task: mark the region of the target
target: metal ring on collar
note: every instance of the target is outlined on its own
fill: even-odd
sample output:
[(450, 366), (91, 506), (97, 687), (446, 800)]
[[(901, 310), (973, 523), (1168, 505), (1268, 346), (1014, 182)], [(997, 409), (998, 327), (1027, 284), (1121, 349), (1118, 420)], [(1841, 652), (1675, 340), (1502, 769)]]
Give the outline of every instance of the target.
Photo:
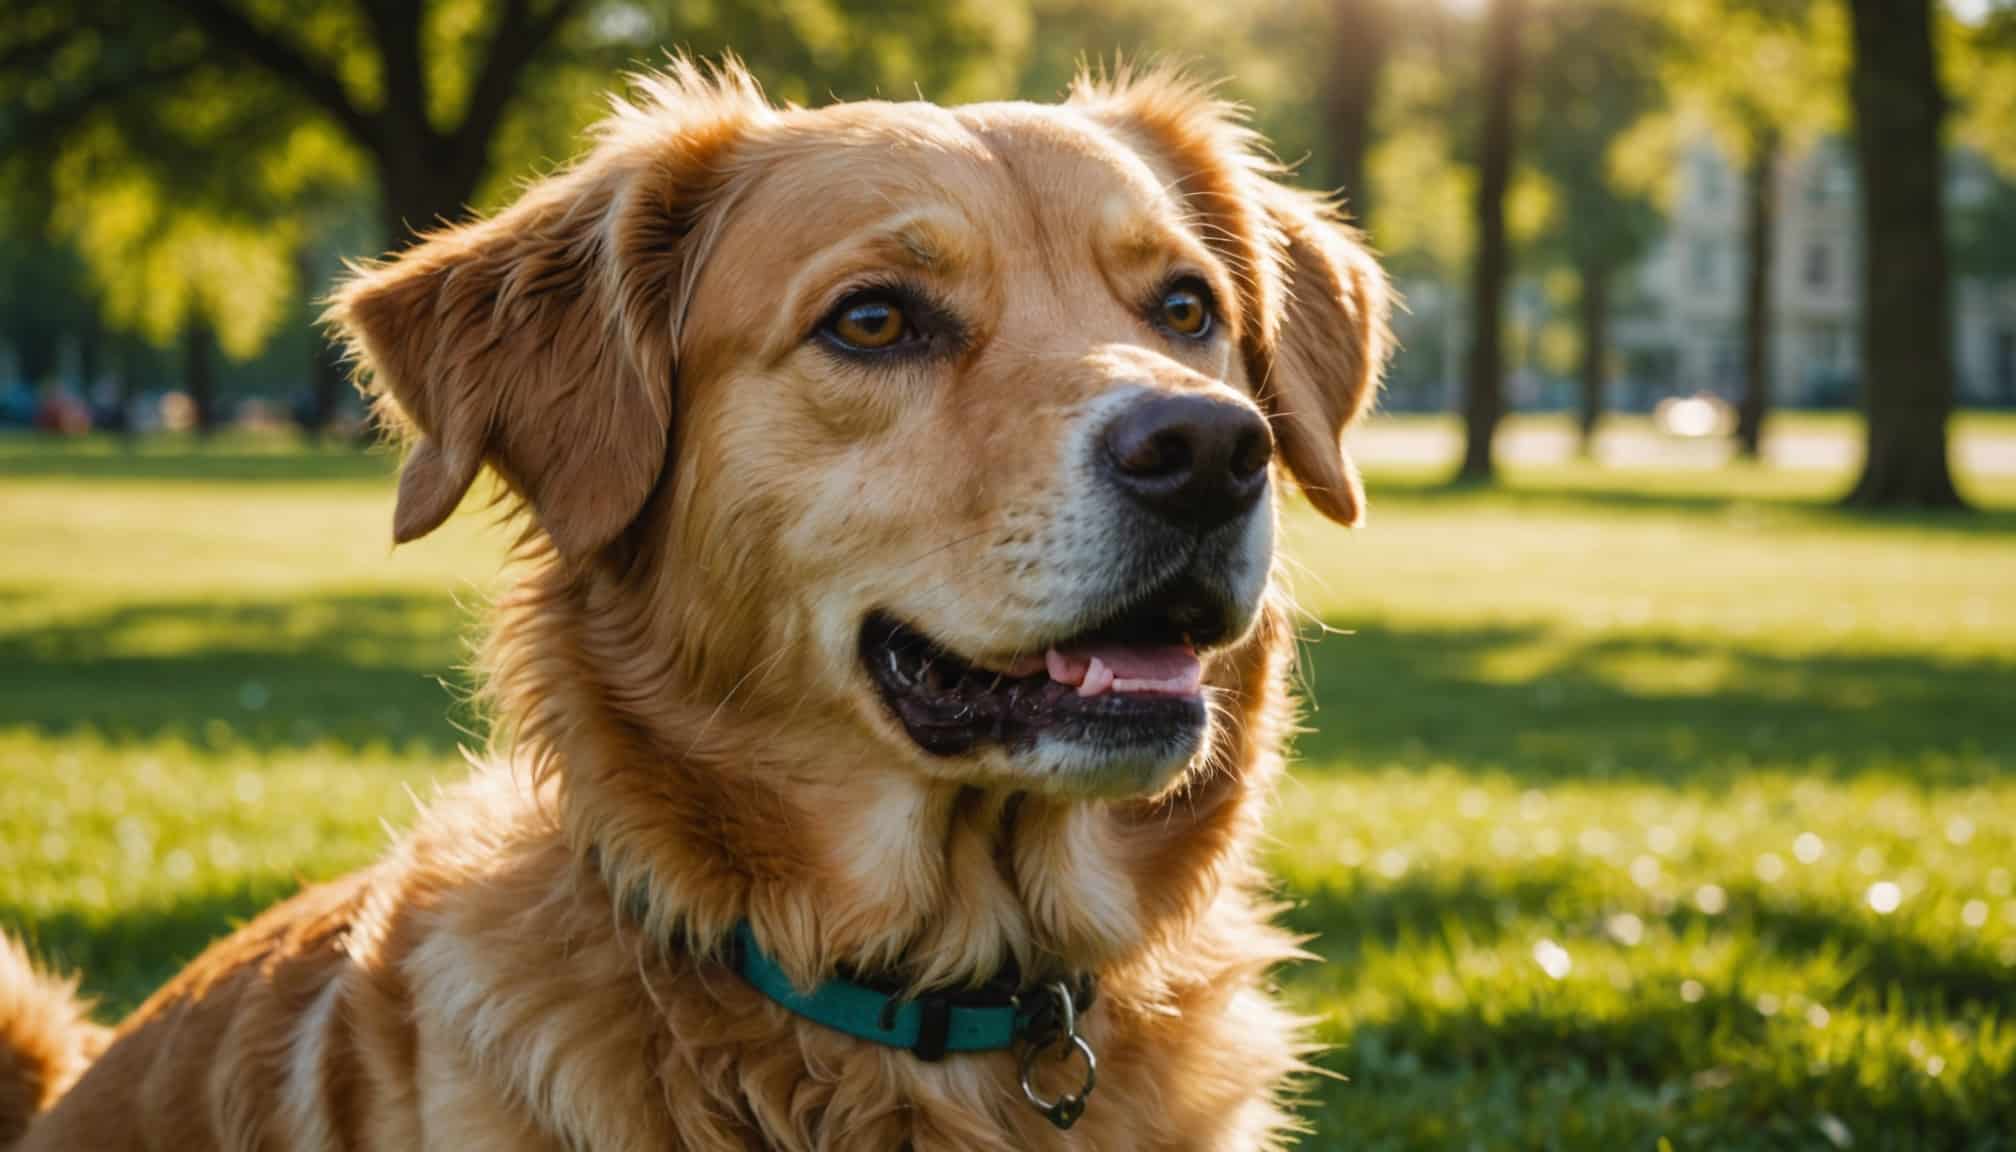
[[(1055, 1101), (1044, 1099), (1031, 1081), (1038, 1060), (1048, 1049), (1032, 1046), (1022, 1057), (1020, 1073), (1020, 1085), (1029, 1103), (1060, 1129), (1068, 1129), (1082, 1116), (1087, 1099), (1095, 1087), (1097, 1065), (1096, 1056), (1087, 1042), (1073, 1031), (1062, 1036), (1055, 1050), (1060, 1060), (1068, 1060), (1074, 1051), (1083, 1058), (1085, 1067), (1083, 1079), (1077, 1092), (1060, 1095)], [(1071, 1020), (1068, 994), (1064, 999), (1067, 1021)]]

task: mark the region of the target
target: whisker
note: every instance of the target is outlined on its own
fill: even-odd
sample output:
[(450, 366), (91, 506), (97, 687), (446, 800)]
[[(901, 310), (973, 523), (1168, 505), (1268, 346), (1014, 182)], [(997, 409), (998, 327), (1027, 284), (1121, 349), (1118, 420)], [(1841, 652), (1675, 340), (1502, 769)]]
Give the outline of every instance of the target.
[(951, 549), (985, 535), (994, 529), (990, 527), (979, 529), (966, 535), (955, 538), (896, 565), (899, 569), (913, 566)]

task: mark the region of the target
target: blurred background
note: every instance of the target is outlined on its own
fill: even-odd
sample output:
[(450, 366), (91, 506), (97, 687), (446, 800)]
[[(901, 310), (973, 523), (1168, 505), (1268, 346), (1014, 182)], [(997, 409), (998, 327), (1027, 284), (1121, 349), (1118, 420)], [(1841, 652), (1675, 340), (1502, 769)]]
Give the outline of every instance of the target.
[(1223, 81), (1306, 186), (1338, 191), (1406, 294), (1384, 407), (1351, 440), (1372, 494), (1371, 522), (1348, 535), (1293, 511), (1288, 539), (1306, 624), (1307, 731), (1280, 802), (1271, 863), (1321, 962), (1281, 977), (1329, 1046), (1310, 1090), (1308, 1148), (2016, 1148), (2016, 208), (2016, 6), (1997, 0), (1297, 0), (1179, 6), (1160, 0), (789, 0), (127, 0), (119, 5), (5, 0), (0, 29), (0, 925), (83, 972), (109, 1014), (127, 1010), (211, 938), (294, 887), (367, 861), (480, 733), (463, 664), (509, 535), (471, 515), (418, 545), (388, 553), (392, 468), (313, 317), (342, 265), (508, 201), (525, 180), (564, 163), (623, 75), (679, 51), (738, 52), (777, 100), (1055, 98), (1083, 61), (1172, 58)]

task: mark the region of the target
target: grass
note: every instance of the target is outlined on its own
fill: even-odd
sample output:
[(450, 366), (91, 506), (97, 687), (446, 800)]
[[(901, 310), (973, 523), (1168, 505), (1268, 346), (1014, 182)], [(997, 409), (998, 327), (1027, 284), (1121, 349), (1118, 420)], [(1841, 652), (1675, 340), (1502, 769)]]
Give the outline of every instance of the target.
[[(1977, 478), (1970, 490), (1991, 510), (1972, 517), (1853, 517), (1820, 503), (1844, 478), (1747, 470), (1618, 476), (1567, 468), (1515, 473), (1503, 492), (1449, 491), (1416, 474), (1373, 474), (1373, 520), (1349, 534), (1294, 516), (1287, 539), (1309, 623), (1310, 724), (1274, 820), (1273, 866), (1323, 961), (1283, 974), (1287, 995), (1320, 1020), (1330, 1078), (1313, 1085), (1307, 1149), (1995, 1149), (2016, 1146), (2016, 484)], [(366, 862), (412, 811), (407, 792), (460, 769), (456, 665), (501, 547), (476, 516), (397, 553), (388, 550), (389, 460), (233, 443), (205, 453), (0, 443), (0, 925), (26, 932), (119, 1012), (230, 925), (303, 882)]]

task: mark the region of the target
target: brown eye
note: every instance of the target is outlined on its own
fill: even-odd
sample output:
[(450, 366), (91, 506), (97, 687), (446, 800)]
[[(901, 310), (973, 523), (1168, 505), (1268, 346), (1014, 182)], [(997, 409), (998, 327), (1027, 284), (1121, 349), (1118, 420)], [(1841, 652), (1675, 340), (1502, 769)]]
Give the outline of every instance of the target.
[(1162, 325), (1180, 335), (1199, 339), (1209, 332), (1212, 319), (1212, 311), (1208, 290), (1200, 283), (1188, 280), (1177, 283), (1165, 292), (1159, 304), (1159, 320)]
[(871, 351), (889, 348), (914, 337), (913, 329), (903, 309), (893, 300), (880, 296), (866, 296), (846, 303), (834, 314), (827, 327), (832, 336), (845, 346), (853, 349)]

